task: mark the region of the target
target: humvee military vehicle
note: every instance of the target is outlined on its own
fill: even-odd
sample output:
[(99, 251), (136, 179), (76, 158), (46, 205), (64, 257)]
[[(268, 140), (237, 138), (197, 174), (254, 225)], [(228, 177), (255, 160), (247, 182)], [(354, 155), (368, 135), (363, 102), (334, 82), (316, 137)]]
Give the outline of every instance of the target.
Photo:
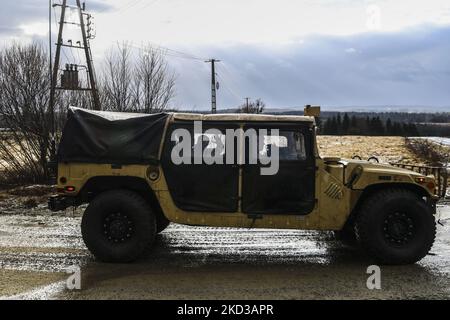
[(287, 116), (228, 114), (209, 115), (170, 113), (147, 115), (89, 111), (71, 107), (58, 151), (57, 195), (48, 200), (50, 209), (57, 211), (73, 206), (88, 204), (82, 219), (81, 232), (86, 245), (98, 260), (109, 262), (132, 262), (152, 247), (156, 235), (164, 230), (171, 222), (194, 226), (291, 229), (335, 231), (344, 239), (355, 239), (375, 261), (385, 264), (408, 264), (417, 262), (428, 253), (434, 242), (436, 230), (435, 221), (436, 203), (446, 185), (441, 176), (422, 174), (390, 165), (376, 164), (367, 161), (320, 157), (316, 141), (315, 117), (311, 116), (318, 109), (306, 108), (306, 116)]

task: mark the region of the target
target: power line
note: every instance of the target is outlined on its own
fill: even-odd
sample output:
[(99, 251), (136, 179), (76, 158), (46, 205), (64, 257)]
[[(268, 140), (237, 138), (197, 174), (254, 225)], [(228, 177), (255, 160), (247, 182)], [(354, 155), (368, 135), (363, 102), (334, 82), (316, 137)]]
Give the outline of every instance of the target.
[[(202, 61), (206, 60), (206, 58), (195, 56), (189, 53), (183, 52), (179, 50), (175, 50), (167, 47), (148, 42), (152, 49), (159, 50), (162, 54), (173, 57), (187, 59)], [(115, 9), (114, 12), (123, 12), (139, 4), (143, 0), (132, 0), (123, 6)], [(155, 0), (151, 2), (144, 5), (145, 6), (141, 9), (145, 9), (159, 2), (159, 0)], [(140, 50), (145, 50), (145, 48), (132, 45), (129, 46)], [(107, 8), (102, 10), (96, 11), (97, 14), (107, 11)]]
[(165, 50), (173, 54), (175, 54), (179, 55), (184, 58), (189, 59), (203, 61), (207, 59), (199, 57), (193, 55), (189, 53), (183, 52), (179, 50), (175, 50), (167, 47), (155, 44), (151, 42), (148, 42), (149, 45), (154, 48), (157, 47), (157, 48)]
[[(132, 0), (120, 7), (114, 8), (111, 13), (117, 13), (122, 12), (122, 13), (140, 4), (143, 0)], [(148, 8), (149, 7), (153, 5), (160, 0), (155, 0), (155, 1), (145, 4), (143, 8), (142, 9)], [(110, 9), (108, 8), (104, 8), (104, 9), (96, 11), (96, 14), (101, 14), (106, 12)]]
[[(221, 71), (225, 71), (227, 72), (222, 72), (223, 75), (220, 74), (218, 75), (222, 80), (226, 82), (225, 86), (232, 95), (239, 101), (241, 100), (242, 95), (238, 94), (236, 94), (236, 92), (232, 87), (230, 84), (231, 83), (237, 83), (234, 81), (227, 81), (233, 78), (233, 75), (225, 68), (226, 63), (225, 62), (221, 64), (219, 70)], [(241, 93), (239, 89), (238, 91), (240, 93)], [(228, 76), (225, 75), (228, 74)], [(228, 83), (229, 85), (226, 84)]]
[(241, 99), (227, 84), (227, 83), (224, 79), (220, 74), (217, 74), (218, 79), (219, 78), (221, 85), (221, 86), (225, 87), (225, 88), (230, 94), (232, 96), (238, 101), (242, 100)]
[[(113, 11), (114, 12), (121, 10), (122, 10), (134, 2), (139, 1), (141, 0), (132, 0), (126, 3), (122, 6), (117, 8), (114, 8)], [(109, 7), (105, 7), (104, 9), (96, 10), (96, 14), (101, 14), (109, 10)]]
[(136, 0), (136, 1), (127, 7), (123, 8), (124, 7), (117, 9), (117, 11), (121, 11), (123, 12), (128, 10), (136, 6), (137, 5), (141, 2), (143, 1), (141, 0)]
[(131, 44), (126, 44), (131, 48), (132, 48), (143, 51), (144, 52), (149, 52), (152, 50), (154, 50), (158, 52), (163, 55), (171, 57), (185, 59), (198, 61), (202, 61), (206, 60), (181, 51), (176, 50), (172, 49), (162, 46), (150, 43), (146, 46), (138, 46)]
[(225, 62), (221, 64), (221, 67), (223, 67), (223, 69), (227, 75), (228, 74), (232, 79), (233, 77), (233, 73), (230, 71), (228, 66), (226, 62)]
[(142, 9), (145, 9), (156, 4), (156, 3), (160, 1), (158, 0), (154, 0), (154, 1), (149, 3), (145, 5)]
[[(166, 56), (175, 58), (186, 59), (196, 61), (203, 61), (207, 60), (181, 51), (168, 48), (163, 46), (155, 45), (151, 43), (147, 46), (138, 46), (131, 44), (125, 44), (129, 47), (144, 52), (150, 52), (154, 50), (161, 54)], [(215, 75), (220, 79), (223, 84), (225, 88), (236, 100), (238, 103), (242, 98), (226, 83), (230, 82), (218, 74), (214, 71)], [(227, 74), (231, 75), (231, 72), (227, 70), (225, 66), (220, 70), (226, 70)], [(215, 105), (214, 100), (215, 95), (213, 91), (212, 96), (213, 96), (212, 101), (212, 105)], [(214, 62), (218, 62), (216, 59)], [(211, 80), (215, 82), (215, 79)], [(211, 108), (214, 110), (214, 107)]]

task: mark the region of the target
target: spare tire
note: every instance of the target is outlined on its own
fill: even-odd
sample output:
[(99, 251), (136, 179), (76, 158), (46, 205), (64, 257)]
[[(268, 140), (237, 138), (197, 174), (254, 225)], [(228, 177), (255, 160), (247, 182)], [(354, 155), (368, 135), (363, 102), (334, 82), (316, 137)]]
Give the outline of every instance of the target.
[(364, 201), (358, 211), (355, 228), (357, 237), (362, 246), (368, 253), (372, 257), (376, 259), (379, 263), (397, 265), (414, 263), (420, 260), (428, 254), (434, 242), (436, 233), (436, 224), (432, 209), (419, 195), (411, 191), (403, 189), (389, 189), (377, 192)]
[(122, 263), (131, 262), (135, 260), (145, 253), (153, 244), (156, 236), (156, 219), (152, 210), (148, 204), (141, 196), (134, 192), (127, 190), (113, 190), (102, 193), (95, 198), (91, 202), (83, 215), (81, 229), (84, 242), (88, 248), (98, 260), (105, 262), (118, 262)]

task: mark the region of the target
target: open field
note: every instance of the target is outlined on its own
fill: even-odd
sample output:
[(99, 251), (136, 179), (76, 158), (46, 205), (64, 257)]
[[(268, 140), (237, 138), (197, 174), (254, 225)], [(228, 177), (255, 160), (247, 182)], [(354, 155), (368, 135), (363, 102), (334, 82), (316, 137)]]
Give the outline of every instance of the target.
[[(401, 137), (379, 137), (357, 136), (318, 136), (318, 143), (320, 150), (321, 156), (338, 156), (348, 158), (350, 158), (355, 155), (359, 155), (364, 159), (372, 156), (376, 156), (385, 161), (405, 161), (406, 163), (421, 161), (405, 147), (405, 139)], [(2, 169), (1, 163), (5, 164), (0, 157), (0, 172)]]
[(405, 143), (405, 139), (402, 137), (383, 137), (355, 136), (318, 136), (318, 143), (319, 149), (322, 157), (327, 156), (347, 158), (351, 158), (356, 155), (360, 156), (364, 160), (375, 155), (381, 162), (403, 162), (409, 164), (419, 164), (424, 162), (424, 160), (419, 158), (406, 148)]

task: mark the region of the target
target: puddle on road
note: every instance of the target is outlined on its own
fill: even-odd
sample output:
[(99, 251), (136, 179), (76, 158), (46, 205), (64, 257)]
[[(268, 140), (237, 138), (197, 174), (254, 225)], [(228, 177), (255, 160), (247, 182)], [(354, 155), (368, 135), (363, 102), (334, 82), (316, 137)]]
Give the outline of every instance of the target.
[[(341, 245), (328, 233), (288, 230), (261, 230), (202, 228), (173, 225), (160, 235), (150, 255), (133, 264), (104, 264), (95, 262), (83, 244), (80, 233), (80, 217), (36, 216), (0, 216), (0, 266), (4, 271), (61, 273), (74, 264), (82, 267), (83, 290), (79, 292), (59, 292), (57, 297), (74, 299), (83, 298), (177, 298), (210, 299), (222, 297), (226, 299), (265, 298), (345, 298), (411, 298), (448, 297), (450, 285), (450, 244), (449, 223), (439, 229), (437, 240), (431, 254), (417, 264), (409, 266), (382, 267), (384, 289), (382, 293), (368, 292), (365, 287), (366, 269), (372, 263), (359, 251)], [(42, 295), (46, 285), (38, 291), (37, 297), (50, 298), (52, 294)]]
[(30, 300), (37, 299), (44, 299), (62, 292), (64, 290), (54, 291), (54, 283), (60, 282), (65, 278), (65, 274), (44, 272), (34, 272), (11, 270), (7, 270), (1, 269), (0, 274), (1, 279), (0, 286), (0, 300), (5, 299), (26, 299)]

